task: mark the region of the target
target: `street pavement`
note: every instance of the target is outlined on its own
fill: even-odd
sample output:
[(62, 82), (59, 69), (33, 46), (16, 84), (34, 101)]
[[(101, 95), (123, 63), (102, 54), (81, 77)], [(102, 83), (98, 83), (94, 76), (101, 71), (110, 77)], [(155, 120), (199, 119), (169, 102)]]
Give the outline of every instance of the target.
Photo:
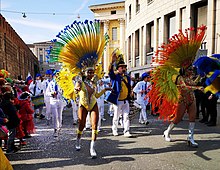
[(119, 136), (116, 137), (112, 136), (111, 129), (111, 124), (112, 118), (107, 114), (104, 116), (108, 119), (102, 123), (102, 130), (99, 134), (96, 144), (96, 150), (98, 155), (97, 159), (91, 159), (89, 151), (89, 148), (91, 136), (91, 130), (85, 130), (82, 139), (82, 147), (80, 151), (75, 151), (75, 139), (77, 126), (72, 125), (73, 120), (71, 110), (68, 109), (63, 112), (63, 127), (58, 138), (53, 138), (53, 129), (52, 125), (48, 126), (46, 124), (46, 120), (35, 119), (35, 123), (37, 131), (31, 138), (27, 139), (27, 146), (21, 148), (21, 150), (14, 154), (7, 155), (8, 158), (13, 166), (14, 170), (42, 170), (46, 169), (61, 170), (88, 170), (92, 169), (103, 170), (184, 170), (220, 170), (220, 126), (212, 127), (208, 127), (204, 124), (196, 122), (195, 139), (199, 144), (199, 148), (192, 148), (188, 146), (186, 140), (188, 132), (188, 121), (186, 116), (171, 133), (174, 140), (173, 142), (165, 142), (162, 135), (168, 124), (158, 119), (154, 116), (150, 116), (150, 125), (144, 125), (138, 124), (138, 115), (131, 122), (131, 132), (133, 136), (132, 138), (127, 138), (123, 136), (123, 129), (119, 127)]

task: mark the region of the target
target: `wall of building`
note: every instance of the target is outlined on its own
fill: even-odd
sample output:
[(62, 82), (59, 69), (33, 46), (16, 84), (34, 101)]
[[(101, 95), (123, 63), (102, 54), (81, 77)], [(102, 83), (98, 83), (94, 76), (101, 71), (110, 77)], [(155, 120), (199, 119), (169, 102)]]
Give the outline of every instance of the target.
[[(101, 24), (101, 33), (103, 34), (107, 33), (110, 39), (105, 51), (104, 52), (103, 63), (104, 72), (108, 74), (108, 67), (110, 60), (111, 53), (117, 48), (119, 48), (124, 54), (125, 50), (125, 28), (124, 24), (125, 24), (124, 20), (125, 16), (124, 1), (120, 2), (112, 3), (105, 4), (95, 5), (89, 7), (91, 11), (93, 11), (95, 19), (96, 19), (100, 20)], [(112, 28), (117, 28), (117, 40), (112, 40)], [(116, 15), (111, 13), (112, 11), (116, 11)]]
[(51, 46), (52, 48), (54, 44), (50, 41), (47, 41), (43, 42), (39, 42), (31, 44), (28, 44), (29, 47), (37, 57), (39, 64), (39, 73), (42, 75), (44, 75), (46, 71), (47, 70), (49, 69), (60, 70), (61, 66), (61, 63), (55, 62), (51, 63), (49, 58), (47, 57), (49, 57), (48, 53), (48, 49), (49, 51)]
[(8, 71), (10, 73), (10, 77), (14, 79), (14, 78), (17, 79), (19, 75), (22, 79), (25, 79), (29, 71), (33, 76), (39, 69), (39, 67), (37, 59), (30, 49), (28, 47), (15, 31), (0, 13), (0, 69), (4, 69)]
[[(162, 0), (164, 1), (156, 0), (139, 0), (140, 8), (139, 12), (136, 9), (136, 0), (125, 0), (126, 32), (125, 38), (126, 48), (126, 52), (125, 53), (127, 57), (126, 60), (128, 63), (129, 69), (133, 74), (140, 73), (150, 70), (152, 66), (150, 61), (154, 52), (163, 42), (167, 43), (169, 38), (175, 33), (177, 33), (179, 29), (183, 29), (191, 27), (196, 27), (202, 24), (207, 25), (207, 35), (202, 48), (207, 51), (208, 55), (210, 55), (213, 53), (220, 53), (218, 46), (220, 40), (218, 33), (220, 33), (219, 26), (220, 19), (219, 10), (220, 0)], [(131, 10), (131, 14), (130, 16), (129, 6)], [(154, 29), (150, 31), (151, 27)], [(153, 45), (151, 49), (152, 43)]]

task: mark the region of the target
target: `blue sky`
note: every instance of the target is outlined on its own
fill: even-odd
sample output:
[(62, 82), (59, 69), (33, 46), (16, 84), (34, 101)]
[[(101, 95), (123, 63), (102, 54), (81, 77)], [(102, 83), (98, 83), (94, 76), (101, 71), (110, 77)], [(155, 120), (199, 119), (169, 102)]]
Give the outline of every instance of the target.
[[(24, 41), (26, 43), (30, 43), (41, 42), (50, 40), (54, 39), (57, 34), (61, 30), (67, 25), (71, 24), (75, 20), (80, 20), (84, 21), (86, 19), (93, 20), (93, 14), (88, 7), (94, 5), (122, 1), (120, 0), (0, 0), (1, 8), (1, 13), (18, 34)], [(21, 17), (24, 15), (21, 13), (25, 13), (27, 17), (25, 18)], [(80, 19), (77, 18), (79, 13)]]

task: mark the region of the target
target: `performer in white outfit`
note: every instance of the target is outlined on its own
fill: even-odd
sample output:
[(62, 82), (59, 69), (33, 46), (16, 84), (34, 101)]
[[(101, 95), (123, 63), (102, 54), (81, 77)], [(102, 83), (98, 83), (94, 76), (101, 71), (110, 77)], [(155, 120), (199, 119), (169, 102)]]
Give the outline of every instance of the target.
[(134, 102), (136, 102), (141, 106), (141, 110), (139, 118), (139, 123), (148, 125), (149, 123), (147, 120), (148, 116), (146, 111), (146, 107), (148, 103), (148, 98), (145, 99), (146, 94), (149, 92), (150, 84), (148, 81), (149, 74), (145, 73), (143, 73), (141, 77), (142, 79), (142, 81), (138, 82), (135, 86), (133, 90), (137, 95), (137, 100)]
[(79, 102), (79, 98), (76, 98), (75, 102), (74, 100), (71, 100), (72, 107), (73, 117), (73, 125), (76, 125), (78, 121), (78, 112)]
[(46, 95), (46, 90), (48, 86), (49, 82), (50, 83), (52, 79), (52, 69), (51, 71), (50, 69), (46, 71), (45, 76), (45, 80), (43, 80), (42, 84), (44, 96), (44, 100), (46, 109), (46, 113), (47, 125), (48, 125), (50, 124), (51, 114), (50, 97)]
[[(97, 101), (99, 111), (99, 115), (98, 128), (97, 128), (99, 132), (101, 129), (101, 120), (105, 121), (106, 119), (104, 117), (104, 96), (105, 98), (104, 94), (98, 98)], [(104, 83), (103, 80), (99, 80), (97, 87), (97, 91), (98, 93), (105, 89)]]
[(64, 99), (62, 95), (62, 91), (57, 84), (55, 78), (57, 72), (56, 70), (53, 74), (53, 80), (49, 83), (47, 88), (46, 91), (46, 95), (50, 97), (51, 113), (52, 111), (54, 126), (54, 137), (58, 137), (60, 130), (62, 126), (62, 115), (63, 109), (65, 105), (65, 103)]
[[(29, 89), (32, 94), (32, 96), (38, 96), (43, 95), (43, 88), (41, 78), (41, 74), (36, 74), (35, 80), (30, 83), (29, 88)], [(37, 115), (40, 119), (43, 119), (45, 117), (42, 113), (43, 109), (43, 105), (37, 108), (36, 107), (34, 108), (35, 112), (34, 116), (36, 119)]]

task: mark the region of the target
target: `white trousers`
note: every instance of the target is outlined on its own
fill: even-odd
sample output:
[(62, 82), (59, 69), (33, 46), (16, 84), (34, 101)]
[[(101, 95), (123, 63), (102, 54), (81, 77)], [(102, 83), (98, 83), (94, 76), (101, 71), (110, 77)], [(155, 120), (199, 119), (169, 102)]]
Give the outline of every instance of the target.
[(112, 125), (112, 129), (113, 133), (117, 132), (119, 118), (120, 114), (122, 115), (123, 119), (123, 124), (124, 132), (125, 134), (128, 130), (129, 131), (130, 126), (129, 113), (130, 109), (129, 108), (129, 104), (127, 100), (125, 101), (118, 101), (118, 104), (117, 105), (113, 105), (114, 109), (114, 113)]
[(61, 128), (62, 126), (62, 114), (64, 107), (63, 102), (56, 102), (52, 104), (51, 105), (51, 111), (53, 116), (54, 128), (54, 129), (58, 129), (57, 130)]
[(139, 119), (139, 121), (143, 121), (141, 120), (146, 121), (147, 121), (147, 117), (146, 108), (146, 104), (144, 103), (139, 104), (141, 105), (141, 109)]
[(74, 102), (72, 102), (72, 107), (73, 117), (73, 121), (77, 121), (78, 119), (78, 107), (76, 103)]
[(50, 100), (45, 100), (44, 103), (45, 101), (46, 115), (46, 119), (49, 120), (51, 119), (51, 107)]
[(98, 103), (99, 116), (98, 127), (98, 131), (101, 127), (101, 120), (104, 116), (104, 104), (100, 104)]

